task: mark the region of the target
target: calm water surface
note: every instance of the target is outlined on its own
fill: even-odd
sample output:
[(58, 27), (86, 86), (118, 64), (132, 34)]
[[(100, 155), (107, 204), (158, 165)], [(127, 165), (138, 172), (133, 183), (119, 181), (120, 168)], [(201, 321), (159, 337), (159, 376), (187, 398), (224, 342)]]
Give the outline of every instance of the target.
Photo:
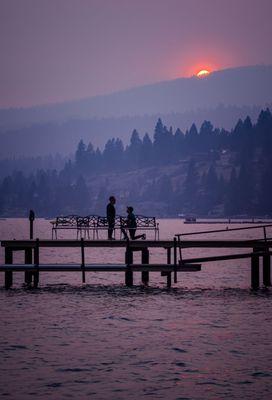
[[(263, 289), (255, 293), (249, 289), (250, 271), (248, 260), (234, 260), (225, 262), (205, 264), (201, 272), (178, 275), (179, 282), (170, 289), (165, 289), (165, 278), (158, 273), (150, 274), (150, 287), (145, 288), (140, 285), (140, 275), (135, 277), (135, 288), (125, 288), (123, 273), (87, 273), (87, 283), (83, 286), (80, 274), (73, 273), (61, 274), (41, 273), (40, 288), (36, 290), (27, 289), (22, 286), (23, 277), (21, 273), (15, 274), (15, 284), (11, 290), (0, 289), (1, 318), (0, 353), (0, 398), (24, 399), (138, 399), (143, 397), (154, 399), (272, 399), (272, 371), (271, 314), (272, 290)], [(172, 238), (175, 233), (221, 228), (225, 225), (184, 225), (181, 220), (160, 220), (161, 238)], [(23, 219), (11, 219), (0, 222), (0, 239), (27, 238), (28, 221)], [(80, 262), (79, 249), (69, 250), (42, 249), (41, 262)], [(88, 249), (87, 262), (123, 262), (124, 257), (123, 250), (101, 250)], [(250, 231), (228, 232), (222, 234), (221, 238), (262, 238), (262, 230)], [(47, 220), (35, 220), (35, 236), (42, 238), (51, 238), (50, 224)], [(165, 251), (151, 251), (151, 262), (161, 262), (166, 258)], [(184, 250), (184, 256), (215, 254), (210, 250)], [(22, 255), (18, 253), (15, 260), (22, 261)], [(227, 254), (231, 250), (221, 250), (221, 254)], [(74, 237), (72, 232), (62, 237)], [(217, 238), (217, 234), (202, 237)], [(2, 287), (4, 278), (2, 273), (0, 283)]]

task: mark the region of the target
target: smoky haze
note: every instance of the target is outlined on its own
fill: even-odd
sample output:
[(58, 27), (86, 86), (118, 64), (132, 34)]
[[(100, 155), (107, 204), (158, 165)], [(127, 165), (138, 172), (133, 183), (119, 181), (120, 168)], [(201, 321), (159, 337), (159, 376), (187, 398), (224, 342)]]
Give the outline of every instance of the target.
[(234, 125), (239, 118), (245, 118), (248, 114), (254, 121), (262, 108), (271, 104), (272, 66), (257, 66), (231, 69), (216, 72), (205, 78), (183, 78), (140, 87), (104, 96), (98, 96), (79, 101), (68, 102), (60, 104), (23, 109), (0, 110), (0, 125), (2, 132), (0, 136), (1, 149), (0, 153), (1, 157), (24, 155), (43, 155), (60, 153), (67, 154), (73, 151), (76, 145), (81, 138), (87, 142), (91, 141), (93, 145), (102, 147), (110, 137), (120, 137), (126, 145), (133, 129), (136, 128), (142, 135), (146, 132), (152, 133), (157, 119), (161, 117), (164, 122), (176, 128), (178, 127), (184, 131), (194, 122), (199, 126), (205, 119), (211, 120), (217, 127), (229, 129)]
[(60, 0), (54, 1), (32, 0), (0, 0), (0, 47), (1, 55), (0, 76), (1, 89), (0, 98), (0, 107), (23, 107), (41, 104), (59, 102), (103, 94), (151, 83), (192, 75), (202, 68), (208, 68), (215, 70), (244, 65), (272, 64), (272, 54), (270, 50), (272, 4), (270, 0), (230, 0), (226, 1), (210, 0), (139, 0), (135, 2), (124, 0), (107, 1), (103, 0)]

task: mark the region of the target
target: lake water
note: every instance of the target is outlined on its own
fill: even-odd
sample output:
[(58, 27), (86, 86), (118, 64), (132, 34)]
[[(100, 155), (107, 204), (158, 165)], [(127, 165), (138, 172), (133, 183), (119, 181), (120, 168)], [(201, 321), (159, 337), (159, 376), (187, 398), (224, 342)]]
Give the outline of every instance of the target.
[[(165, 279), (158, 273), (150, 273), (150, 287), (141, 287), (140, 275), (135, 277), (135, 286), (131, 288), (124, 287), (124, 277), (122, 273), (86, 273), (86, 284), (81, 284), (81, 275), (76, 273), (42, 273), (40, 279), (40, 287), (36, 290), (23, 288), (23, 274), (16, 273), (13, 288), (7, 291), (2, 288), (4, 276), (0, 277), (1, 330), (0, 341), (0, 398), (19, 399), (135, 399), (272, 399), (272, 362), (271, 317), (272, 289), (262, 289), (256, 292), (250, 291), (250, 260), (233, 260), (203, 265), (201, 272), (178, 274), (178, 283), (167, 289)], [(182, 220), (165, 220), (160, 220), (160, 235), (162, 239), (171, 238), (177, 233), (225, 228), (226, 225), (185, 225)], [(26, 238), (28, 234), (28, 221), (24, 219), (11, 219), (0, 222), (0, 239)], [(41, 249), (41, 262), (80, 262), (80, 249)], [(124, 262), (124, 249), (88, 249), (86, 262)], [(263, 232), (259, 229), (220, 233), (220, 238), (262, 238)], [(35, 222), (35, 237), (51, 239), (51, 229), (49, 221), (38, 218)], [(151, 262), (162, 262), (167, 258), (163, 250), (151, 250)], [(198, 250), (184, 250), (183, 257), (209, 254), (215, 254), (214, 250)], [(197, 238), (218, 238), (216, 233)], [(63, 234), (59, 237), (75, 237), (74, 233)], [(226, 254), (232, 251), (224, 249), (216, 253)], [(18, 253), (14, 261), (22, 261), (22, 256)]]

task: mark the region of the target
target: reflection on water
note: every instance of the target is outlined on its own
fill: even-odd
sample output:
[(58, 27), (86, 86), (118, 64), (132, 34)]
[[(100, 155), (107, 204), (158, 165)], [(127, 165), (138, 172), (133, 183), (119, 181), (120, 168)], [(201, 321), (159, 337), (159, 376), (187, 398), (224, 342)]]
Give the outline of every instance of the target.
[[(0, 396), (14, 399), (62, 399), (66, 398), (83, 399), (137, 399), (146, 396), (151, 399), (268, 399), (272, 396), (271, 379), (272, 373), (271, 314), (271, 289), (254, 292), (249, 289), (249, 266), (246, 260), (228, 262), (207, 264), (201, 272), (179, 275), (179, 283), (170, 289), (165, 288), (165, 278), (158, 273), (151, 274), (150, 288), (141, 286), (139, 273), (136, 279), (136, 287), (130, 288), (124, 287), (124, 277), (119, 273), (104, 274), (87, 273), (87, 285), (82, 285), (80, 274), (42, 274), (40, 288), (35, 290), (22, 287), (22, 274), (17, 273), (13, 290), (0, 289), (1, 315), (0, 360)], [(24, 237), (27, 231), (27, 223), (23, 220), (0, 221), (1, 238)], [(196, 226), (184, 226), (180, 220), (163, 220), (161, 224), (161, 237), (169, 237), (183, 229), (195, 230)], [(79, 251), (60, 252), (47, 249), (42, 254), (43, 260), (66, 261), (78, 261)], [(88, 254), (89, 260), (113, 258), (122, 260), (123, 253), (118, 249), (109, 255), (93, 251)], [(36, 235), (42, 238), (50, 237), (49, 221), (39, 220), (36, 226)], [(164, 257), (164, 253), (152, 252), (151, 257), (155, 260)], [(257, 232), (244, 231), (243, 237), (256, 237)]]

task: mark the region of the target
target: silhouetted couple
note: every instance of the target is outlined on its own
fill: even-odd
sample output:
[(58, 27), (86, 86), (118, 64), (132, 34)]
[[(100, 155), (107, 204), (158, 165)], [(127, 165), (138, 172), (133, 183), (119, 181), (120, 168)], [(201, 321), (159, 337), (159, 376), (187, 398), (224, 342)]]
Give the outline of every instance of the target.
[[(123, 235), (123, 239), (128, 240), (130, 235), (130, 240), (142, 239), (146, 239), (146, 234), (136, 235), (137, 224), (135, 214), (132, 212), (134, 211), (133, 207), (129, 206), (128, 208), (127, 206), (127, 218), (123, 226), (121, 226), (121, 231)], [(108, 232), (108, 239), (111, 240), (113, 239), (113, 235), (115, 224), (115, 219), (116, 215), (115, 206), (116, 200), (114, 196), (110, 196), (109, 200), (109, 204), (107, 206), (107, 210)], [(129, 235), (129, 237), (126, 230), (127, 229), (128, 229)]]

